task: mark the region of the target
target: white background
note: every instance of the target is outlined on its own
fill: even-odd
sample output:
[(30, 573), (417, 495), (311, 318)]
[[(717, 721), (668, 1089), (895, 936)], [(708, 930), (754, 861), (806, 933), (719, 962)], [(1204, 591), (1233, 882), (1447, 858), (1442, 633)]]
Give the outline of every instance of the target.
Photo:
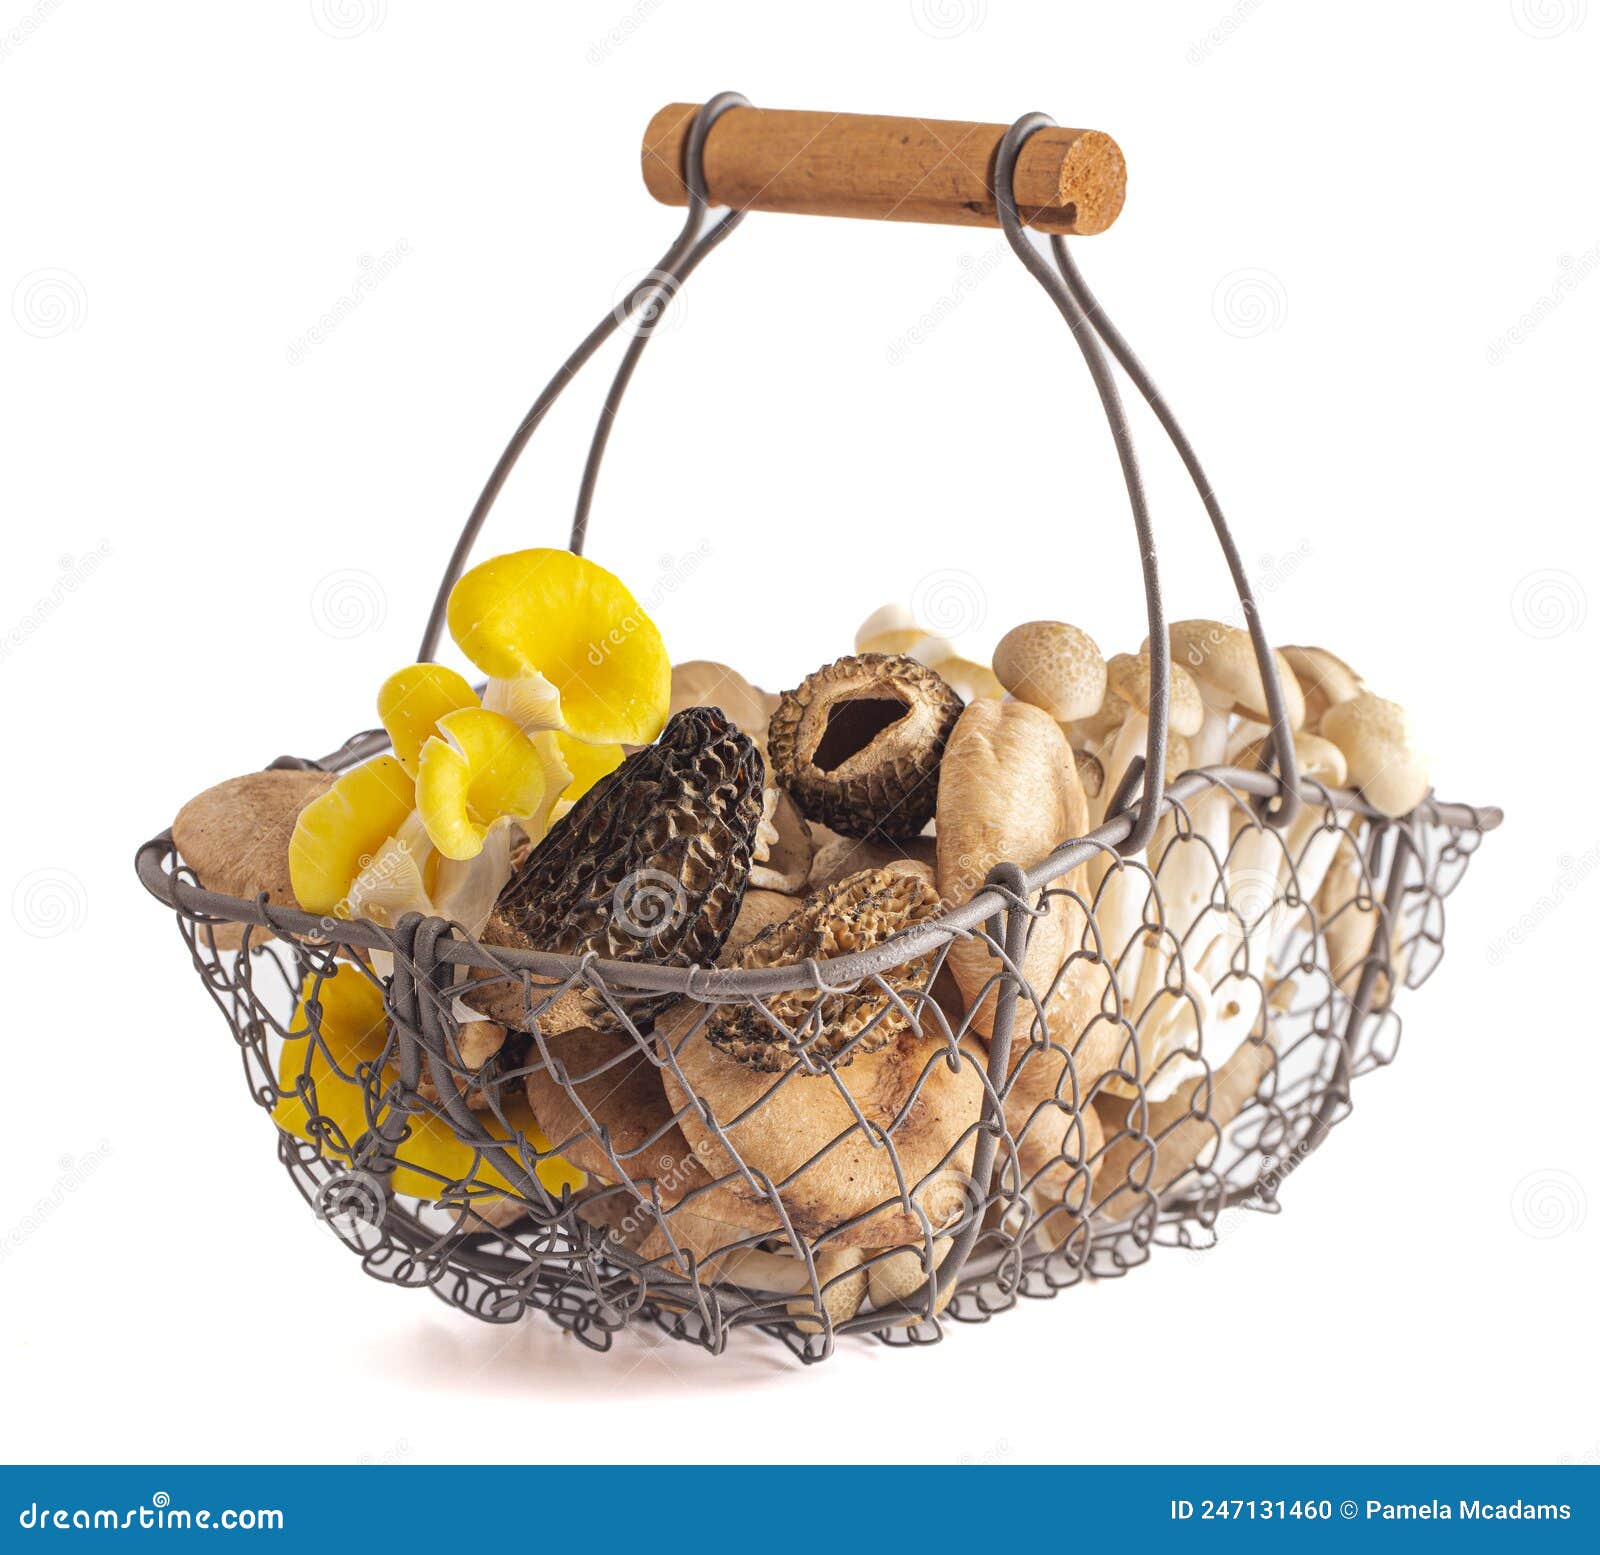
[[(18, 1459), (1544, 1460), (1600, 1458), (1594, 1314), (1600, 1215), (1595, 988), (1600, 826), (1593, 785), (1600, 243), (1599, 19), (1578, 0), (1430, 5), (861, 3), (428, 6), (358, 0), (243, 7), (3, 0), (0, 41), (0, 388), (6, 897), (2, 1450)], [(1252, 1218), (1203, 1259), (1170, 1252), (1124, 1281), (1078, 1290), (911, 1355), (862, 1344), (805, 1373), (762, 1346), (720, 1358), (635, 1339), (598, 1358), (537, 1322), (496, 1330), (366, 1279), (294, 1194), (169, 918), (137, 889), (131, 854), (193, 791), (287, 751), (319, 755), (371, 721), (375, 685), (411, 655), (454, 532), (509, 431), (559, 358), (677, 229), (639, 184), (638, 136), (658, 105), (732, 87), (763, 104), (1003, 120), (1034, 108), (1118, 135), (1132, 168), (1123, 220), (1076, 248), (1086, 272), (1184, 413), (1240, 532), (1276, 639), (1330, 643), (1425, 720), (1441, 794), (1508, 810), (1451, 906), (1449, 955), (1411, 1007), (1399, 1063), (1358, 1087), (1355, 1114), (1286, 1187), (1281, 1218)], [(676, 657), (722, 656), (777, 689), (844, 649), (867, 610), (953, 569), (980, 639), (1033, 616), (1078, 620), (1111, 652), (1143, 636), (1134, 549), (1110, 445), (1076, 354), (1048, 302), (986, 232), (756, 216), (698, 275), (640, 370), (601, 484), (590, 551), (648, 599)], [(599, 378), (563, 405), (503, 497), (487, 548), (562, 543)], [(1227, 580), (1174, 459), (1145, 437), (1172, 615), (1227, 613)], [(317, 322), (354, 294), (360, 304), (308, 345)]]

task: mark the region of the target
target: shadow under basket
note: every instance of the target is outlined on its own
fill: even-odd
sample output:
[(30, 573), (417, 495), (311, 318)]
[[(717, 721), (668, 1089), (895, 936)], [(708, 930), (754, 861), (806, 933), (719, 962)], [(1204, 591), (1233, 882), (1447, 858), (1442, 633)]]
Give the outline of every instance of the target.
[[(1060, 234), (1100, 230), (1120, 207), (1120, 154), (1112, 141), (1030, 116), (1011, 126), (954, 126), (991, 182), (914, 218), (996, 224), (1068, 324), (1100, 394), (1126, 478), (1144, 574), (1154, 700), (1148, 746), (1098, 828), (1030, 868), (1002, 865), (934, 918), (851, 957), (757, 970), (675, 968), (487, 947), (440, 918), (345, 922), (204, 890), (164, 832), (138, 850), (140, 881), (176, 915), (195, 967), (236, 1040), (249, 1088), (296, 1188), (375, 1279), (418, 1288), (492, 1323), (538, 1311), (596, 1350), (633, 1321), (720, 1353), (738, 1329), (759, 1331), (813, 1362), (851, 1334), (908, 1346), (1145, 1261), (1152, 1246), (1211, 1247), (1243, 1212), (1275, 1213), (1282, 1185), (1349, 1111), (1353, 1081), (1396, 1056), (1399, 991), (1423, 984), (1442, 956), (1445, 902), (1498, 811), (1426, 800), (1401, 820), (1299, 776), (1273, 655), (1216, 496), (1161, 396), (1081, 280)], [(678, 287), (745, 217), (737, 208), (706, 229), (708, 167), (734, 191), (795, 188), (793, 209), (904, 217), (895, 199), (858, 211), (818, 183), (880, 155), (881, 189), (926, 187), (929, 124), (835, 115), (789, 123), (729, 95), (663, 112), (687, 223), (655, 268), (583, 341), (523, 419), (465, 525), (440, 587), (418, 657), (435, 656), (448, 598), (498, 492), (539, 423), (576, 371), (625, 320), (635, 325), (590, 447), (570, 543), (581, 551), (598, 470), (629, 377)], [(1190, 469), (1227, 560), (1270, 705), (1263, 770), (1213, 766), (1166, 781), (1167, 636), (1148, 514), (1107, 351), (1149, 403)], [(485, 977), (512, 991), (521, 1016), (498, 1046), (459, 1001)], [(733, 1062), (710, 1034), (755, 1031), (774, 1060), (766, 1071)], [(382, 733), (366, 733), (321, 762), (280, 761), (337, 772), (384, 749)], [(819, 135), (842, 135), (841, 156), (791, 166)], [(1071, 175), (1086, 192), (1053, 205), (1049, 193)], [(1048, 259), (1022, 229), (1032, 221), (1053, 235)], [(851, 1041), (830, 1044), (848, 1001)]]

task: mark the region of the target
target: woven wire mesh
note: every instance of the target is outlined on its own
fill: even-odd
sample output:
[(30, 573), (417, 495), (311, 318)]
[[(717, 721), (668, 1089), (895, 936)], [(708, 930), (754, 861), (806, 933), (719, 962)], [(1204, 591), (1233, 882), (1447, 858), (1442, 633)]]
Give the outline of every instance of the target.
[[(1363, 814), (1349, 795), (1322, 793), (1282, 832), (1263, 825), (1228, 773), (1189, 775), (1147, 849), (1130, 857), (1101, 842), (1068, 853), (1079, 862), (1033, 891), (976, 882), (1000, 907), (970, 929), (953, 912), (907, 942), (899, 964), (837, 980), (830, 962), (808, 964), (795, 997), (694, 986), (667, 1012), (588, 958), (558, 976), (537, 975), (436, 919), (404, 922), (382, 951), (283, 926), (294, 915), (239, 902), (239, 920), (263, 914), (280, 926), (221, 921), (163, 837), (140, 860), (148, 885), (173, 904), (196, 968), (232, 1031), (255, 1103), (277, 1117), (277, 1154), (301, 1193), (375, 1278), (425, 1289), (473, 1316), (504, 1323), (536, 1310), (596, 1349), (632, 1320), (719, 1352), (738, 1328), (756, 1329), (815, 1361), (849, 1333), (907, 1345), (1146, 1261), (1153, 1246), (1209, 1247), (1224, 1209), (1275, 1212), (1282, 1183), (1349, 1111), (1351, 1082), (1393, 1060), (1401, 1031), (1394, 996), (1431, 975), (1442, 951), (1445, 903), (1482, 835), (1469, 813), (1431, 805), (1403, 823)], [(706, 1073), (706, 1024), (734, 1012), (765, 1029), (784, 1059), (750, 1086), (695, 1088)], [(470, 1050), (460, 995), (485, 976), (520, 988), (524, 1017), (489, 1058)], [(371, 1041), (355, 1057), (329, 983), (381, 1010)], [(840, 1053), (819, 1040), (847, 998), (870, 999), (871, 1017)], [(966, 1001), (954, 992), (951, 956), (983, 957), (985, 985)], [(440, 953), (451, 942), (479, 964), (473, 976)], [(575, 1029), (568, 1013), (582, 994), (586, 1024)]]

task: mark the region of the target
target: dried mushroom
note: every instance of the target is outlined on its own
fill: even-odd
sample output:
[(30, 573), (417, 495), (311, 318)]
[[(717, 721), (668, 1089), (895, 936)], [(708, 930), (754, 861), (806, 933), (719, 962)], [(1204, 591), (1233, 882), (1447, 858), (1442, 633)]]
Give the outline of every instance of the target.
[(775, 779), (789, 790), (805, 816), (847, 836), (905, 839), (917, 836), (933, 815), (937, 794), (937, 772), (946, 741), (962, 709), (962, 700), (939, 675), (905, 656), (872, 653), (846, 656), (810, 675), (799, 687), (784, 694), (768, 728), (768, 752)]
[[(909, 1029), (911, 1022), (874, 978), (852, 993), (824, 993), (812, 988), (788, 991), (763, 1000), (760, 1006), (730, 1003), (720, 1006), (706, 1023), (705, 1036), (721, 1050), (752, 1069), (772, 1073), (788, 1067), (800, 1051), (814, 1061), (829, 1060), (842, 1069), (860, 1055), (874, 1053)], [(874, 947), (898, 932), (936, 917), (942, 907), (929, 872), (863, 871), (814, 896), (790, 916), (760, 932), (742, 951), (736, 964), (741, 969), (764, 969), (853, 954)], [(884, 974), (881, 982), (914, 1008), (911, 992), (926, 984), (935, 953), (930, 952)]]
[[(216, 785), (185, 803), (172, 824), (172, 836), (179, 853), (203, 888), (249, 901), (265, 894), (271, 904), (290, 907), (297, 905), (290, 877), (289, 846), (299, 812), (333, 785), (333, 775), (319, 770), (277, 769), (242, 775)], [(204, 928), (219, 949), (237, 948), (242, 942), (245, 925), (218, 922)], [(252, 938), (270, 938), (265, 930), (257, 929)]]
[(768, 788), (763, 795), (763, 813), (753, 857), (750, 883), (753, 888), (798, 894), (806, 888), (814, 856), (814, 846), (809, 826), (792, 798), (784, 789)]
[[(668, 966), (711, 964), (735, 920), (746, 887), (761, 811), (761, 762), (753, 743), (716, 710), (697, 706), (673, 715), (657, 743), (636, 753), (589, 791), (530, 853), (499, 897), (481, 938), (484, 944)], [(614, 1029), (616, 1017), (590, 989), (566, 993), (546, 1015), (551, 1030), (585, 1024)], [(525, 1020), (523, 992), (517, 984), (500, 982), (469, 994), (468, 1004), (504, 1024), (522, 1026)], [(637, 1003), (634, 1018), (647, 1020), (662, 1000)]]

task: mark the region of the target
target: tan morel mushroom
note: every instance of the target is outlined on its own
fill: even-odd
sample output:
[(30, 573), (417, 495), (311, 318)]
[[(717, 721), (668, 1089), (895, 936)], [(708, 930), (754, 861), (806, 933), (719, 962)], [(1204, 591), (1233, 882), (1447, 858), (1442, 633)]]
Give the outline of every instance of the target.
[[(884, 974), (855, 992), (824, 994), (814, 989), (793, 990), (763, 999), (759, 1007), (728, 1003), (715, 1011), (704, 1026), (707, 1039), (753, 1069), (780, 1073), (802, 1052), (814, 1064), (828, 1059), (841, 1068), (882, 1047), (910, 1028), (912, 1020), (897, 1004), (907, 1005), (912, 1014), (933, 969), (932, 951)], [(741, 950), (736, 965), (747, 970), (826, 960), (864, 950), (938, 915), (942, 906), (928, 872), (886, 870), (855, 874), (815, 895), (780, 922), (761, 931)]]
[(1089, 718), (1100, 710), (1107, 687), (1107, 663), (1092, 637), (1071, 624), (1053, 621), (1034, 621), (1014, 628), (1003, 637), (993, 653), (993, 669), (1001, 684), (1017, 699), (1041, 707), (1062, 725)]
[(1424, 800), (1429, 790), (1428, 768), (1409, 715), (1401, 705), (1362, 690), (1357, 696), (1329, 708), (1322, 719), (1321, 733), (1340, 748), (1348, 764), (1349, 778), (1373, 807), (1391, 818), (1406, 815)]
[(871, 654), (845, 657), (813, 673), (796, 689), (784, 693), (769, 726), (768, 752), (775, 780), (787, 788), (806, 817), (850, 837), (912, 838), (921, 832), (935, 809), (938, 763), (962, 705), (956, 693), (934, 672), (904, 656)]
[[(923, 1030), (901, 1023), (892, 1039), (840, 1066), (790, 1056), (778, 1071), (753, 1068), (707, 1038), (706, 1026), (723, 1009), (685, 1000), (657, 1020), (656, 1037), (668, 1099), (696, 1156), (730, 1191), (761, 1209), (776, 1190), (797, 1233), (839, 1247), (893, 1247), (950, 1228), (971, 1212), (969, 1180), (984, 1092), (983, 1055), (975, 1043), (964, 1043), (956, 1056), (944, 1038), (923, 1033), (938, 1028), (932, 1001), (922, 1006)], [(823, 1021), (814, 1049), (840, 1048), (825, 1024), (831, 1009), (860, 1009), (849, 1001), (869, 994), (868, 987), (825, 996), (807, 1019)], [(861, 950), (902, 926), (886, 915), (881, 923), (854, 925)], [(759, 936), (740, 957), (772, 964)], [(876, 881), (879, 891), (901, 891), (907, 876), (890, 875)], [(804, 941), (831, 937), (827, 925), (812, 922)], [(772, 1030), (773, 1057), (790, 1046), (781, 1033)], [(858, 889), (847, 879), (842, 901), (854, 901)], [(927, 900), (935, 901), (930, 882), (923, 881)]]
[[(265, 894), (270, 904), (292, 908), (299, 906), (290, 882), (288, 849), (299, 811), (334, 784), (334, 774), (314, 770), (272, 769), (225, 780), (185, 803), (172, 824), (173, 841), (182, 859), (205, 889), (250, 901)], [(237, 949), (242, 944), (246, 925), (233, 922), (202, 925), (198, 931), (220, 950)], [(250, 933), (253, 943), (273, 937), (259, 926)]]

